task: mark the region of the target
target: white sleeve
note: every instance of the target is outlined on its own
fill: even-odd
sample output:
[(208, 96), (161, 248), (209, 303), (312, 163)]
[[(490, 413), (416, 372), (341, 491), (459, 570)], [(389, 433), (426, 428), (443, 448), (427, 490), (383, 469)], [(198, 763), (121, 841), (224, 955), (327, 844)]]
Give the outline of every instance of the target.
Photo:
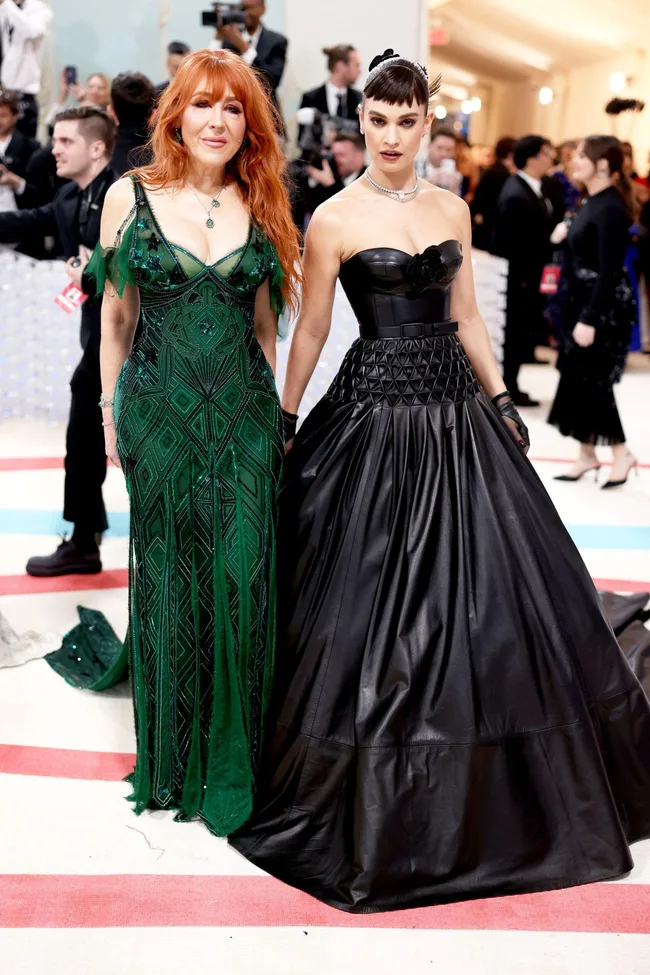
[(13, 27), (26, 39), (38, 39), (45, 34), (53, 18), (53, 11), (40, 0), (30, 3), (25, 11), (15, 4), (13, 0), (4, 0), (2, 10), (9, 25)]
[(208, 50), (222, 50), (222, 40), (217, 38), (213, 38), (208, 46)]
[(52, 126), (56, 117), (59, 113), (65, 109), (65, 104), (58, 102), (54, 102), (50, 108), (45, 118), (44, 123), (47, 127)]
[(241, 56), (243, 61), (251, 67), (257, 57), (257, 50), (253, 44), (251, 43), (249, 47)]

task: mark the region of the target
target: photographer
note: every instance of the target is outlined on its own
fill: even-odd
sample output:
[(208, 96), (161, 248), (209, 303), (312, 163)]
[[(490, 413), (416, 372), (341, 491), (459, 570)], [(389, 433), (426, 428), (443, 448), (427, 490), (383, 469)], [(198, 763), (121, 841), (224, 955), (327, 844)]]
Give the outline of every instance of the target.
[(362, 99), (362, 93), (353, 87), (361, 74), (361, 60), (358, 51), (351, 45), (336, 45), (338, 46), (322, 49), (328, 60), (329, 79), (324, 85), (306, 92), (303, 95), (300, 108), (314, 108), (323, 115), (356, 121), (358, 126), (358, 108)]
[(38, 148), (38, 143), (17, 130), (19, 115), (19, 104), (16, 96), (7, 92), (0, 92), (0, 213), (17, 210), (25, 206), (24, 199), (27, 169), (30, 158)]
[(2, 89), (15, 91), (18, 95), (20, 106), (19, 131), (32, 139), (36, 136), (38, 117), (38, 107), (36, 99), (41, 87), (42, 63), (45, 36), (53, 17), (52, 10), (41, 0), (0, 0), (0, 44), (2, 51), (0, 82)]
[[(59, 176), (71, 180), (57, 194), (52, 202), (36, 209), (0, 214), (0, 243), (26, 242), (34, 237), (59, 233), (70, 279), (79, 289), (93, 293), (84, 286), (83, 273), (89, 257), (99, 238), (100, 223), (105, 194), (117, 175), (108, 165), (116, 137), (116, 125), (106, 112), (89, 106), (66, 110), (59, 115), (54, 127), (53, 150)], [(107, 472), (101, 412), (98, 405), (101, 389), (99, 360), (101, 297), (90, 297), (82, 304), (81, 331), (82, 358), (71, 380), (71, 403), (66, 442), (64, 519), (75, 524), (72, 538), (64, 541), (52, 555), (30, 558), (25, 571), (34, 576), (56, 576), (74, 573), (95, 573), (102, 570), (97, 537), (108, 528), (101, 489)]]
[(311, 165), (306, 165), (299, 170), (294, 170), (293, 216), (297, 226), (303, 230), (308, 219), (318, 206), (342, 190), (361, 175), (365, 170), (365, 142), (360, 133), (349, 133), (341, 132), (334, 139), (330, 152), (322, 155), (321, 169)]
[[(215, 40), (209, 45), (212, 50), (222, 48), (235, 51), (251, 66), (259, 71), (264, 77), (269, 86), (273, 103), (281, 120), (281, 115), (277, 92), (284, 72), (288, 43), (287, 38), (280, 34), (269, 30), (261, 23), (266, 9), (264, 0), (242, 0), (241, 4), (214, 4), (217, 26)], [(236, 14), (241, 14), (241, 22), (237, 19)]]

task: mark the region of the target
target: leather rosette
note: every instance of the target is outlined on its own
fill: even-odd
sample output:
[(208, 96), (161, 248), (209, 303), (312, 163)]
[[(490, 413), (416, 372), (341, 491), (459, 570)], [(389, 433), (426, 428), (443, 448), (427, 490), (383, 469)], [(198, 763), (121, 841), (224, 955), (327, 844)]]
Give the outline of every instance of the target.
[(405, 278), (414, 290), (421, 291), (431, 284), (440, 282), (447, 276), (447, 266), (443, 258), (440, 248), (436, 245), (432, 245), (421, 253), (413, 256), (405, 267)]

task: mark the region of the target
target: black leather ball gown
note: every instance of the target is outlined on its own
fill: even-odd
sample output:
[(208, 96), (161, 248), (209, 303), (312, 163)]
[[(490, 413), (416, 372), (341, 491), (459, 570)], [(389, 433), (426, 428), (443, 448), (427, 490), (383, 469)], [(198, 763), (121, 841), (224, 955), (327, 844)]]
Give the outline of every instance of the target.
[(621, 875), (633, 866), (628, 844), (650, 834), (650, 705), (603, 616), (593, 583), (539, 478), (482, 391), (449, 318), (451, 283), (463, 259), (458, 242), (449, 241), (416, 257), (385, 247), (362, 251), (342, 265), (340, 277), (361, 329), (328, 393), (308, 416), (288, 457), (282, 502), (281, 623), (276, 694), (252, 819), (230, 840), (249, 860), (282, 880), (345, 912), (373, 912), (577, 885)]

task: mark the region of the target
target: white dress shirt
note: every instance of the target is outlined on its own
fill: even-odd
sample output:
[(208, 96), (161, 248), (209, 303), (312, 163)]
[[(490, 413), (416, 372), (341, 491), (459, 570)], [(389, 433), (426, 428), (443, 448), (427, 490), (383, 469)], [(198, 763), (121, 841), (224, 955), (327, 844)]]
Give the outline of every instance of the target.
[(347, 115), (347, 98), (348, 90), (346, 87), (342, 88), (337, 88), (328, 80), (325, 85), (328, 110), (328, 114), (332, 117), (338, 116), (339, 100), (339, 96), (344, 96), (344, 111)]
[[(242, 31), (242, 38), (249, 42), (250, 46), (244, 53), (240, 55), (245, 62), (251, 67), (257, 57), (257, 46), (263, 28), (261, 23), (252, 35), (246, 30)], [(214, 38), (208, 47), (212, 50), (218, 50), (222, 49), (223, 44), (221, 39)]]
[(541, 180), (535, 178), (521, 170), (517, 170), (517, 175), (529, 185), (537, 197), (543, 198)]
[(46, 33), (53, 18), (53, 11), (41, 0), (25, 0), (21, 8), (12, 0), (5, 0), (0, 7), (0, 30), (3, 56), (0, 80), (2, 88), (11, 89), (21, 93), (35, 95), (39, 93), (41, 85), (42, 57)]

